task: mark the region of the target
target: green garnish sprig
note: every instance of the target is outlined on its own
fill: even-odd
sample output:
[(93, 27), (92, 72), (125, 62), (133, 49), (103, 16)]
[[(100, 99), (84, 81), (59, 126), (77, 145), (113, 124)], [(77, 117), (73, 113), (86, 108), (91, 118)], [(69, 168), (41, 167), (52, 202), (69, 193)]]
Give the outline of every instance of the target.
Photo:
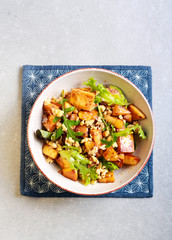
[(67, 99), (65, 99), (64, 96), (64, 89), (62, 92), (62, 101), (59, 103), (62, 105), (62, 109), (64, 113), (62, 117), (63, 118), (63, 122), (67, 129), (67, 135), (68, 139), (70, 137), (76, 141), (80, 142), (82, 140), (76, 137), (78, 136), (82, 136), (84, 134), (81, 132), (76, 132), (71, 129), (72, 126), (79, 125), (80, 121), (70, 120), (68, 119), (66, 115), (67, 113), (75, 110), (75, 107), (64, 108), (64, 103), (69, 100)]
[(142, 139), (146, 139), (146, 136), (141, 126), (142, 125), (137, 124), (131, 127), (128, 127), (124, 130), (118, 131), (120, 132), (115, 132), (111, 133), (112, 139), (111, 141), (106, 141), (108, 140), (101, 139), (101, 142), (104, 144), (106, 144), (106, 148), (107, 148), (113, 145), (114, 142), (116, 142), (118, 137), (126, 136), (134, 133), (137, 131), (137, 132), (140, 138), (141, 137)]
[(90, 167), (89, 169), (87, 165), (91, 163), (85, 156), (81, 154), (74, 150), (63, 150), (58, 153), (63, 157), (70, 163), (70, 167), (73, 169), (75, 169), (79, 170), (79, 173), (81, 177), (85, 184), (86, 185), (90, 184), (92, 182), (90, 181), (95, 181), (98, 177), (98, 173), (97, 175), (95, 167)]

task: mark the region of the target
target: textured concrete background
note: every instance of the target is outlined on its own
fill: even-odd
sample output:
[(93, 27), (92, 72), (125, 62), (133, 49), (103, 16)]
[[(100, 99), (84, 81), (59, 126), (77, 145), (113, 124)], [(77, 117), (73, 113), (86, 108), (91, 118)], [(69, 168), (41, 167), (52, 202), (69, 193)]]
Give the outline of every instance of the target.
[[(0, 97), (1, 101), (0, 108), (0, 151), (1, 155), (0, 162), (0, 239), (15, 240), (26, 239), (56, 239), (60, 240), (73, 239), (113, 239), (124, 240), (133, 239), (171, 239), (172, 231), (172, 200), (171, 187), (172, 181), (170, 175), (172, 171), (171, 150), (171, 118), (172, 82), (171, 77), (172, 55), (172, 0), (166, 0), (89, 0), (53, 0), (49, 1), (43, 0), (0, 0)], [(153, 106), (156, 124), (156, 140), (154, 150), (154, 197), (150, 199), (77, 199), (68, 198), (62, 199), (36, 199), (19, 196), (20, 143), (21, 115), (21, 66), (25, 64), (37, 64), (41, 65), (60, 64), (81, 64), (151, 65), (153, 72)]]

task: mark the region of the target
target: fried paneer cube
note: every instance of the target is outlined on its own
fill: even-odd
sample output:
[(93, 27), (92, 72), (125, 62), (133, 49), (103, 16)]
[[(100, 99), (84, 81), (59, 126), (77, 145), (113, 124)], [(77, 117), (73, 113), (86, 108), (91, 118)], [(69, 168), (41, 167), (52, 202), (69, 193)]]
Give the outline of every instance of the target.
[(48, 115), (47, 117), (47, 121), (43, 122), (43, 126), (47, 129), (47, 131), (51, 132), (54, 131), (55, 127), (56, 129), (56, 123), (53, 122), (55, 116), (51, 115)]
[(57, 150), (46, 144), (47, 145), (44, 145), (42, 150), (43, 154), (53, 159), (56, 159), (58, 155), (58, 154)]
[(103, 154), (103, 156), (106, 160), (107, 161), (112, 161), (113, 162), (118, 160), (118, 154), (117, 153), (112, 146), (108, 148), (107, 148)]
[(83, 126), (78, 125), (77, 127), (76, 125), (75, 132), (79, 132), (83, 133), (82, 137), (84, 138), (88, 136), (88, 129), (85, 125)]
[(119, 105), (115, 105), (113, 108), (112, 116), (113, 115), (114, 116), (125, 115), (130, 114), (130, 111), (123, 107)]
[(134, 139), (133, 134), (131, 134), (129, 135), (120, 137), (119, 136), (117, 141), (118, 147), (118, 152), (123, 153), (133, 153), (134, 151)]
[(70, 168), (70, 164), (66, 159), (61, 156), (57, 158), (56, 161), (62, 169)]
[(111, 124), (115, 126), (115, 128), (122, 129), (125, 127), (124, 122), (123, 120), (116, 118), (118, 117), (113, 117), (108, 115), (104, 115), (106, 121)]
[(131, 165), (136, 165), (140, 160), (141, 159), (131, 154), (125, 154), (124, 157), (124, 164)]
[(93, 109), (94, 100), (95, 98), (95, 94), (91, 92), (84, 91), (80, 89), (72, 89), (71, 91), (71, 95), (70, 102), (73, 106), (77, 107), (77, 108), (85, 110), (90, 111)]
[(82, 120), (86, 120), (87, 121), (95, 119), (95, 118), (98, 114), (99, 113), (95, 110), (91, 110), (93, 111), (79, 111), (79, 118)]
[(127, 122), (131, 123), (132, 121), (132, 115), (130, 114), (128, 114), (123, 117)]
[(90, 129), (90, 133), (92, 136), (93, 140), (95, 144), (95, 146), (99, 146), (98, 147), (102, 145), (101, 141), (102, 137), (102, 131), (99, 129)]
[(128, 108), (131, 113), (132, 117), (132, 120), (140, 120), (145, 118), (146, 117), (144, 113), (135, 106), (133, 105), (129, 105), (129, 108)]
[(70, 179), (74, 181), (77, 181), (78, 177), (78, 170), (73, 169), (69, 168), (64, 168), (66, 169), (62, 169), (62, 175), (65, 177)]

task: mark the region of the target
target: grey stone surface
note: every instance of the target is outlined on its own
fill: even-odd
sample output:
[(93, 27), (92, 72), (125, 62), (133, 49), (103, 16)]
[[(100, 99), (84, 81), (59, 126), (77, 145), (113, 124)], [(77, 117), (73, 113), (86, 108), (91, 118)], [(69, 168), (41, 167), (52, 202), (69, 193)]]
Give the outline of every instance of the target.
[[(172, 55), (172, 0), (132, 0), (128, 1), (122, 0), (68, 0), (64, 1), (56, 0), (29, 0), (0, 0), (0, 97), (1, 101), (0, 108), (0, 170), (0, 239), (13, 240), (28, 239), (56, 239), (60, 240), (73, 239), (116, 239), (120, 240), (137, 239), (171, 239), (172, 231), (172, 213), (171, 174), (172, 170), (171, 151), (171, 120), (172, 82), (171, 77)], [(21, 117), (21, 66), (25, 64), (45, 65), (58, 64), (82, 64), (151, 65), (153, 72), (153, 107), (156, 125), (156, 138), (154, 150), (154, 197), (150, 199), (84, 199), (60, 198), (38, 199), (23, 197), (19, 195), (20, 141)]]

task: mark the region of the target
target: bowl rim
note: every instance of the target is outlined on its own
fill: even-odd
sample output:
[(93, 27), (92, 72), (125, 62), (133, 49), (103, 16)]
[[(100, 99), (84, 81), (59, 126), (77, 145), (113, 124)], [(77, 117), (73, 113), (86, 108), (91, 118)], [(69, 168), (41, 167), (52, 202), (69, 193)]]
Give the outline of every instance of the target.
[[(148, 101), (139, 88), (133, 83), (130, 80), (119, 74), (110, 70), (105, 69), (101, 68), (92, 67), (88, 68), (82, 68), (71, 71), (59, 76), (59, 77), (56, 78), (45, 87), (38, 96), (35, 101), (31, 109), (29, 116), (27, 127), (27, 139), (29, 150), (31, 154), (33, 160), (38, 168), (45, 177), (51, 182), (60, 188), (68, 192), (79, 195), (90, 196), (95, 196), (107, 194), (118, 190), (122, 188), (128, 184), (138, 176), (139, 174), (143, 169), (147, 163), (150, 157), (153, 150), (154, 145), (155, 141), (155, 122), (152, 110)], [(44, 91), (54, 82), (58, 79), (59, 79), (65, 76), (66, 75), (72, 74), (72, 73), (80, 71), (84, 71), (87, 70), (99, 70), (105, 72), (107, 72), (120, 77), (128, 82), (138, 91), (143, 98), (147, 104), (150, 111), (153, 123), (153, 137), (150, 150), (149, 149), (149, 153), (144, 163), (140, 169), (134, 174), (135, 175), (123, 184), (116, 188), (114, 188), (111, 190), (106, 191), (102, 193), (81, 193), (67, 189), (59, 185), (53, 181), (41, 170), (34, 157), (32, 152), (30, 143), (29, 138), (29, 129), (32, 112), (37, 101)]]

